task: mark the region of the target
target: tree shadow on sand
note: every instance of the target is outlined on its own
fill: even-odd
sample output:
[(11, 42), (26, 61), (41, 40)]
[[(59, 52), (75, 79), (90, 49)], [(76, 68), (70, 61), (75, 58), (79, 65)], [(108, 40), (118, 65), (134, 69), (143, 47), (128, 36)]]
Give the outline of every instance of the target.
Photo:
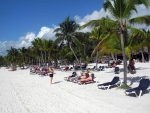
[(141, 67), (137, 67), (136, 70), (141, 70), (150, 69), (150, 68)]
[(139, 83), (141, 79), (149, 77), (147, 76), (139, 76), (141, 77), (138, 76), (136, 77), (127, 77), (127, 80), (131, 83), (129, 85), (130, 87), (133, 83), (138, 82)]
[[(114, 73), (115, 68), (112, 68), (112, 70), (104, 72), (107, 73)], [(119, 70), (120, 72), (119, 73), (124, 71), (124, 68), (120, 68), (119, 66)]]

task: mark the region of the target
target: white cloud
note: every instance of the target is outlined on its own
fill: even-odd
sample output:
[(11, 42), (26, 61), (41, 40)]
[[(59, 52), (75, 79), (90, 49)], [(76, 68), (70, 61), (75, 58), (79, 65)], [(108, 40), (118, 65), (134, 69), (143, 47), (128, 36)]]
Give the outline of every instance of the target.
[(36, 38), (35, 34), (32, 32), (30, 32), (25, 35), (27, 36), (21, 37), (20, 37), (18, 41), (17, 40), (15, 48), (17, 48), (26, 47), (26, 48), (30, 46), (31, 46), (31, 42), (35, 39), (33, 38)]
[(135, 13), (135, 11), (132, 15), (132, 18), (135, 17), (139, 16), (150, 15), (150, 6), (147, 10), (147, 7), (146, 9), (144, 5), (141, 5), (137, 6), (137, 9), (138, 13)]
[(82, 20), (77, 14), (74, 18), (74, 20), (80, 25), (82, 25), (90, 21), (91, 20), (96, 20), (106, 16), (107, 13), (104, 12), (103, 8), (99, 11), (94, 11), (90, 16), (89, 14), (82, 18)]
[(41, 28), (41, 29), (37, 35), (36, 37), (36, 34), (32, 32), (28, 32), (26, 35), (19, 38), (18, 41), (14, 42), (15, 41), (8, 41), (10, 42), (6, 41), (2, 42), (0, 40), (0, 55), (5, 55), (8, 53), (5, 51), (10, 49), (10, 47), (19, 48), (24, 47), (29, 48), (27, 47), (31, 46), (31, 43), (34, 39), (39, 38), (44, 38), (48, 40), (50, 39), (51, 40), (55, 40), (55, 33), (53, 33), (54, 29), (58, 27), (58, 26), (53, 25), (52, 24), (53, 28), (49, 28), (44, 26), (44, 27)]
[(1, 42), (0, 40), (0, 55), (6, 55), (6, 51), (10, 49), (10, 47), (14, 47), (16, 44), (16, 42), (12, 41), (6, 42), (8, 41)]
[(57, 26), (53, 25), (54, 28), (50, 28), (46, 27), (45, 26), (41, 28), (41, 30), (37, 36), (37, 37), (46, 39), (50, 40), (48, 39), (53, 40), (55, 40), (55, 33), (53, 32), (56, 27)]
[[(135, 13), (133, 13), (131, 18), (133, 18), (139, 16), (150, 15), (150, 8), (146, 9), (144, 5), (141, 5), (137, 6), (137, 9), (138, 13), (133, 12)], [(144, 24), (142, 25), (133, 25), (136, 27), (142, 29), (149, 29), (150, 27)]]
[[(85, 16), (81, 19), (77, 14), (74, 18), (74, 19), (76, 22), (77, 23), (80, 25), (83, 25), (88, 22), (92, 20), (102, 19), (100, 18), (105, 17), (106, 17), (107, 13), (105, 13), (103, 8), (99, 11), (94, 11), (90, 16), (89, 14)], [(91, 30), (91, 28), (89, 27), (87, 27), (81, 30), (78, 31), (82, 32), (90, 32)]]
[[(27, 47), (31, 46), (31, 41), (35, 40), (33, 39), (38, 37), (40, 38), (44, 38), (50, 40), (48, 39), (55, 40), (55, 33), (53, 33), (54, 29), (59, 27), (53, 24), (51, 28), (45, 26), (41, 27), (40, 31), (39, 32), (36, 37), (36, 34), (32, 32), (27, 33), (26, 36), (24, 36), (20, 37), (18, 41), (15, 42), (13, 41), (6, 42), (8, 41), (1, 42), (0, 40), (0, 55), (6, 55), (6, 50), (9, 50), (11, 46), (17, 48), (23, 47)], [(103, 7), (100, 11), (93, 11), (93, 13), (87, 15), (82, 18), (80, 16), (76, 15), (74, 18), (75, 21), (80, 25), (82, 25), (90, 21), (90, 20), (94, 20), (99, 19), (106, 16), (107, 15), (108, 15), (107, 11), (105, 14)], [(138, 13), (133, 13), (133, 16), (132, 17), (140, 16), (145, 15), (150, 15), (150, 8), (148, 9), (147, 9), (142, 5), (141, 5), (137, 7), (138, 9)], [(91, 28), (86, 28), (79, 31), (86, 32), (90, 32), (91, 30)], [(147, 28), (146, 27), (145, 25), (144, 25), (140, 26), (139, 27)]]

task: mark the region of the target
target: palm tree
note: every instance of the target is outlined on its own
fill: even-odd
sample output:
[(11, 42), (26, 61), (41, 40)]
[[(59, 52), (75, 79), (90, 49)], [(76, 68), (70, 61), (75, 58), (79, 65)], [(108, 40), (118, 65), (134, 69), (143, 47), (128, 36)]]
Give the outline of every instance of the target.
[[(150, 45), (148, 45), (148, 55), (149, 53), (148, 57), (149, 62), (150, 60)], [(147, 33), (149, 34), (148, 42), (150, 42), (150, 31), (148, 29)]]
[[(0, 56), (0, 69), (2, 65), (3, 67), (4, 65), (4, 57), (2, 56)], [(5, 65), (6, 65), (6, 64), (5, 63)]]
[(36, 54), (34, 54), (33, 49), (33, 47), (29, 46), (27, 49), (26, 55), (28, 59), (28, 64), (33, 65), (33, 61), (36, 57), (35, 58)]
[[(27, 63), (25, 60), (27, 53), (27, 49), (24, 47), (18, 49), (20, 53), (20, 57), (21, 61), (20, 63), (24, 63), (22, 64)], [(24, 65), (23, 66), (24, 68)]]
[(45, 59), (44, 63), (46, 64), (47, 54), (46, 53), (48, 52), (49, 48), (49, 41), (45, 39), (40, 40), (42, 41), (40, 46), (40, 50), (44, 52)]
[(16, 48), (11, 47), (9, 51), (8, 49), (7, 52), (8, 52), (7, 57), (11, 64), (12, 63), (14, 66), (16, 64), (19, 52), (18, 51)]
[[(100, 37), (102, 33), (101, 30), (101, 28), (99, 27), (96, 28), (96, 27), (92, 30), (91, 34), (91, 38), (95, 40), (93, 41), (95, 41), (97, 45), (95, 46), (99, 45), (100, 40), (101, 42), (101, 37)], [(96, 50), (96, 69), (97, 67), (98, 61), (97, 63), (98, 59), (98, 51), (100, 50)]]
[(53, 59), (55, 64), (57, 65), (58, 61), (59, 54), (63, 46), (63, 43), (62, 43), (59, 45), (58, 45), (54, 42), (53, 42), (50, 49), (50, 53), (51, 59)]
[(54, 32), (56, 32), (56, 34), (57, 40), (56, 38), (55, 43), (65, 43), (66, 40), (66, 42), (69, 46), (76, 59), (78, 63), (80, 63), (72, 47), (72, 44), (78, 44), (78, 46), (81, 45), (80, 43), (75, 36), (75, 33), (76, 31), (79, 27), (79, 25), (74, 22), (76, 21), (71, 20), (70, 17), (68, 17), (60, 24), (59, 25), (60, 27), (55, 29)]
[(53, 40), (48, 40), (48, 44), (47, 53), (48, 54), (47, 57), (48, 63), (51, 58), (52, 54), (52, 52), (53, 48), (54, 50), (53, 45), (54, 44)]
[(92, 47), (90, 43), (91, 42), (92, 42), (90, 39), (90, 37), (91, 33), (89, 32), (84, 33), (82, 32), (77, 32), (76, 31), (75, 36), (79, 41), (80, 42), (81, 42), (83, 43), (78, 46), (75, 45), (75, 44), (72, 46), (76, 47), (76, 52), (80, 57), (80, 61), (85, 61), (85, 63), (88, 59), (86, 58), (91, 57), (91, 51), (90, 50)]
[(142, 4), (148, 8), (150, 4), (149, 5), (149, 0), (113, 0), (113, 2), (110, 0), (105, 0), (104, 3), (104, 10), (110, 12), (110, 16), (114, 19), (106, 18), (104, 20), (104, 18), (97, 20), (93, 20), (81, 27), (83, 28), (87, 26), (95, 26), (93, 27), (102, 26), (115, 26), (113, 30), (113, 32), (118, 32), (118, 33), (120, 36), (121, 45), (123, 58), (124, 64), (124, 83), (126, 86), (127, 82), (127, 61), (125, 53), (125, 46), (124, 42), (126, 39), (126, 35), (127, 30), (133, 28), (129, 25), (140, 23), (138, 24), (142, 24), (144, 23), (148, 25), (150, 24), (150, 15), (143, 16), (132, 18), (131, 17), (133, 12), (137, 12), (136, 6)]
[(144, 47), (148, 46), (146, 47), (150, 46), (150, 42), (149, 44), (150, 40), (150, 36), (148, 31), (144, 30), (145, 29), (139, 30), (135, 29), (134, 31), (134, 28), (131, 32), (132, 34), (132, 38), (136, 39), (135, 40), (135, 46), (134, 47), (136, 51), (139, 51), (140, 50), (142, 57), (142, 61), (143, 63), (145, 61), (144, 56), (144, 52), (143, 54), (144, 50)]
[(37, 53), (36, 54), (36, 56), (38, 60), (39, 66), (40, 66), (42, 59), (43, 61), (43, 56), (41, 48), (42, 43), (42, 39), (40, 38), (36, 38), (38, 39), (35, 39), (31, 42), (33, 46), (33, 52)]

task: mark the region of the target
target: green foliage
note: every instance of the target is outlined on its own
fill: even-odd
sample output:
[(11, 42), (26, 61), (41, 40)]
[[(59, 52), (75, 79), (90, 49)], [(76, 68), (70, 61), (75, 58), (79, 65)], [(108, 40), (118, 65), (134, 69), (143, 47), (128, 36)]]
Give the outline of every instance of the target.
[(19, 63), (19, 67), (24, 67), (25, 65), (24, 61), (23, 63)]
[(68, 61), (73, 62), (73, 53), (72, 52), (68, 52), (65, 56), (65, 59), (70, 60)]
[(89, 62), (87, 61), (89, 61), (89, 57), (87, 56), (86, 55), (85, 61)]
[(4, 60), (3, 56), (0, 56), (0, 66), (4, 65)]

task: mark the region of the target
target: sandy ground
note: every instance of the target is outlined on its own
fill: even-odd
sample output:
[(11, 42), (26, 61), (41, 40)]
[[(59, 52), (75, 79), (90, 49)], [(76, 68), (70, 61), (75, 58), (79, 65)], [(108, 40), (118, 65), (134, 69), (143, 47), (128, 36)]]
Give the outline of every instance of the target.
[[(106, 69), (103, 71), (93, 72), (98, 79), (99, 83), (93, 83), (84, 85), (80, 85), (70, 82), (64, 81), (64, 77), (71, 75), (73, 71), (64, 72), (55, 70), (55, 72), (52, 86), (50, 85), (49, 76), (45, 76), (41, 77), (38, 75), (33, 75), (29, 74), (29, 69), (25, 70), (9, 71), (5, 68), (3, 66), (0, 70), (0, 113), (142, 113), (140, 112), (146, 113), (150, 113), (150, 94), (148, 91), (144, 91), (143, 95), (139, 98), (136, 98), (134, 94), (129, 96), (125, 96), (124, 90), (115, 88), (117, 87), (106, 90), (98, 89), (97, 84), (106, 82), (111, 81), (114, 76), (118, 76), (123, 80), (123, 71), (119, 74), (113, 74), (113, 68)], [(150, 63), (136, 63), (135, 66), (137, 70), (137, 74), (128, 74), (128, 84), (134, 87), (138, 86), (140, 78), (150, 78)], [(122, 65), (119, 65), (120, 69), (122, 69)], [(94, 64), (88, 64), (92, 66), (96, 64)], [(131, 81), (131, 77), (135, 77)], [(101, 65), (106, 65), (104, 64), (98, 64)]]

